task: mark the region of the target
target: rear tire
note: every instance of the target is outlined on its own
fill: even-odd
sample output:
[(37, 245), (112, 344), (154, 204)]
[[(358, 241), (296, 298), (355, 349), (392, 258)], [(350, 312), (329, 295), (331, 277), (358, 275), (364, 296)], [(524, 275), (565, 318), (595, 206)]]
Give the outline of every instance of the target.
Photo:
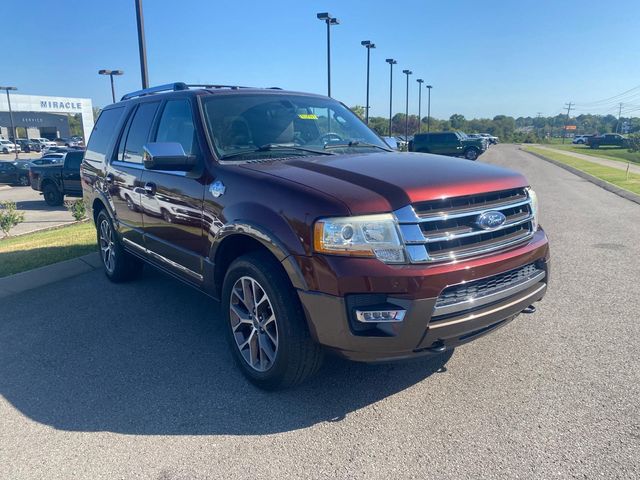
[(143, 268), (143, 262), (124, 250), (117, 236), (110, 217), (104, 209), (99, 212), (96, 221), (97, 238), (100, 256), (106, 276), (114, 283), (124, 282), (138, 277)]
[(478, 158), (478, 153), (477, 149), (473, 148), (468, 148), (464, 153), (464, 155), (466, 159), (474, 161), (475, 160)]
[(255, 252), (240, 257), (231, 264), (225, 276), (222, 292), (222, 308), (229, 344), (236, 363), (246, 377), (261, 389), (272, 390), (290, 387), (299, 384), (317, 372), (322, 363), (323, 353), (320, 346), (313, 341), (306, 323), (305, 315), (297, 295), (281, 265), (268, 252)]
[(43, 193), (45, 201), (49, 206), (60, 206), (63, 202), (63, 195), (59, 191), (56, 186), (51, 183), (47, 183), (43, 188)]

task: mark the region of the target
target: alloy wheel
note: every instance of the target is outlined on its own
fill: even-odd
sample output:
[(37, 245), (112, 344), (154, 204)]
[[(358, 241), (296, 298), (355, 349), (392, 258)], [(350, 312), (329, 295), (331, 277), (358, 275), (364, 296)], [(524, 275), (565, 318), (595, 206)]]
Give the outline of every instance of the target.
[(230, 319), (232, 331), (237, 347), (246, 363), (253, 369), (259, 372), (264, 372), (270, 369), (275, 362), (278, 350), (278, 330), (276, 317), (270, 300), (266, 292), (256, 280), (248, 276), (243, 276), (235, 282), (231, 292), (230, 305)]
[(115, 252), (112, 229), (110, 223), (104, 218), (100, 224), (100, 246), (103, 263), (108, 272), (113, 273), (115, 266)]

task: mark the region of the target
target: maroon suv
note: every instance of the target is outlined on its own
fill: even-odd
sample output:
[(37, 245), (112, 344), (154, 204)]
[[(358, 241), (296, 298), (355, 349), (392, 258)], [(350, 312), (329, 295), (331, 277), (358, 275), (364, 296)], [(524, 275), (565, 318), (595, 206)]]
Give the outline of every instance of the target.
[(537, 199), (523, 175), (494, 166), (436, 155), (394, 152), (344, 105), (327, 97), (279, 90), (176, 83), (132, 93), (102, 111), (89, 141), (81, 170), (84, 198), (94, 220), (106, 276), (115, 282), (135, 278), (145, 261), (220, 300), (232, 352), (245, 376), (264, 389), (295, 385), (319, 369), (324, 350), (359, 361), (392, 360), (437, 353), (469, 341), (506, 324), (544, 296), (549, 275), (547, 238), (537, 222)]

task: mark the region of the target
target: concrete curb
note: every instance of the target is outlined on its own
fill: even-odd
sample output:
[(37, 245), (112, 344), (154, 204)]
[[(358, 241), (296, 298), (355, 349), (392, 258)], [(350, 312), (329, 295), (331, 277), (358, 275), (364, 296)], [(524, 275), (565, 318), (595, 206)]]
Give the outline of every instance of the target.
[(19, 273), (2, 278), (0, 278), (0, 298), (9, 296), (40, 287), (92, 271), (103, 267), (98, 252), (90, 254), (50, 265)]
[(520, 148), (522, 151), (546, 161), (566, 170), (598, 186), (619, 196), (635, 203), (640, 204), (640, 195), (634, 193), (591, 175), (573, 167), (544, 156), (543, 155)]

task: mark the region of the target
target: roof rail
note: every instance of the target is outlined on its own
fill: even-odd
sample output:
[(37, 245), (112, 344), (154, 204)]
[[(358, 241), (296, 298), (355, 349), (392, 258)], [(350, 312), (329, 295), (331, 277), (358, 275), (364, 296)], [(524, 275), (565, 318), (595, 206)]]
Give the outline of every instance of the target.
[(187, 84), (186, 86), (190, 88), (193, 87), (193, 88), (216, 89), (222, 89), (226, 88), (234, 90), (244, 88), (253, 88), (251, 87), (243, 86), (231, 85), (227, 85), (205, 84)]
[(121, 98), (121, 101), (127, 100), (133, 98), (168, 91), (174, 91), (187, 90), (188, 86), (182, 82), (176, 82), (174, 83), (166, 84), (144, 89), (132, 92), (125, 95)]

